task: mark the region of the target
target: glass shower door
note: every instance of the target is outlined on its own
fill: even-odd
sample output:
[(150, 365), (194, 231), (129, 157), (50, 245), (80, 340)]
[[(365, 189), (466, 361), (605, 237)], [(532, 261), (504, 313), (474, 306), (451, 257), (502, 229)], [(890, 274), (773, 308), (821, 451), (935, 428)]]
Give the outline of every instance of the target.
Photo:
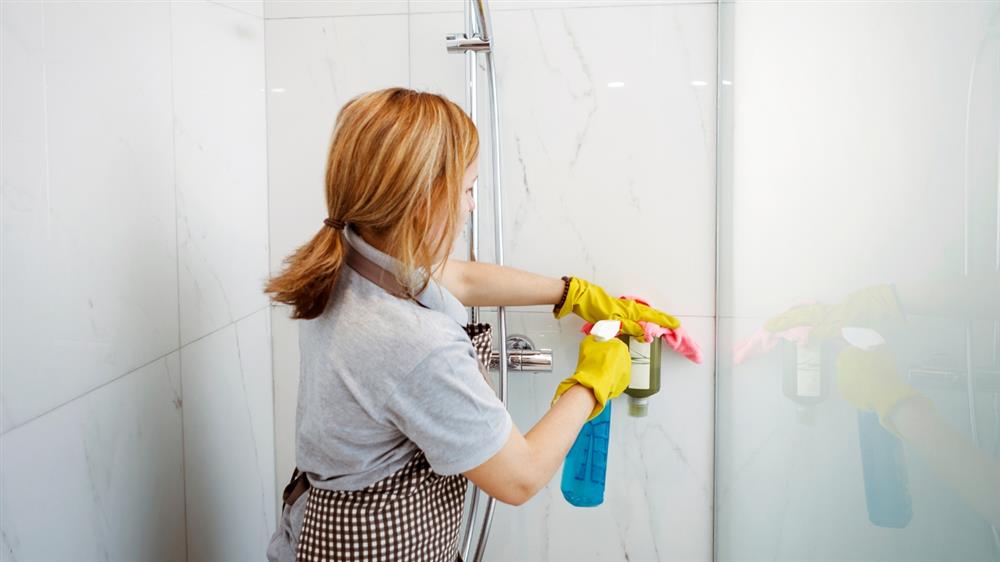
[(1000, 127), (1000, 2), (720, 2), (718, 373), (716, 427), (716, 559), (721, 560), (1000, 560), (1000, 430), (1000, 327), (1000, 203), (998, 199), (998, 139)]

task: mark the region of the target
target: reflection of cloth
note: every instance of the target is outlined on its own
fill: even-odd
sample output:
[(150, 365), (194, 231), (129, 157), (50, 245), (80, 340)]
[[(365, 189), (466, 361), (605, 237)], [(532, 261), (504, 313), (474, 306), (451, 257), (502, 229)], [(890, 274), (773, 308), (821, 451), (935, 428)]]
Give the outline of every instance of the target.
[[(652, 342), (655, 337), (662, 337), (670, 348), (698, 365), (702, 362), (702, 353), (698, 345), (682, 326), (672, 329), (660, 326), (652, 322), (638, 321), (637, 323), (644, 329), (644, 342)], [(648, 302), (637, 296), (621, 296), (618, 298), (636, 301), (647, 306), (651, 306)], [(581, 331), (588, 335), (594, 324), (589, 322), (584, 324)]]
[(802, 345), (807, 344), (811, 327), (802, 326), (775, 333), (770, 332), (763, 328), (760, 329), (748, 339), (734, 346), (733, 359), (734, 364), (739, 364), (752, 357), (769, 351), (778, 344), (781, 339)]

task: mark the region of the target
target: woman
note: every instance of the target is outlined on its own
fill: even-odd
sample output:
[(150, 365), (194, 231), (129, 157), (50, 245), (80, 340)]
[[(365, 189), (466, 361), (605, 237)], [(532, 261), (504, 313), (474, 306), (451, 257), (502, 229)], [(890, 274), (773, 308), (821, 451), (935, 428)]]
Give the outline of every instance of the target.
[(457, 560), (459, 523), (468, 479), (497, 499), (516, 506), (526, 502), (553, 477), (583, 424), (626, 388), (630, 369), (627, 347), (618, 339), (601, 343), (588, 336), (581, 341), (578, 369), (557, 388), (551, 409), (526, 435), (520, 432), (486, 380), (483, 362), (489, 358), (491, 333), (487, 324), (466, 325), (466, 306), (553, 304), (557, 319), (573, 312), (587, 320), (622, 319), (623, 331), (641, 336), (640, 319), (675, 328), (676, 319), (633, 301), (611, 299), (603, 290), (578, 278), (553, 279), (503, 267), (446, 259), (473, 206), (471, 192), (477, 173), (479, 144), (476, 128), (460, 107), (440, 96), (396, 87), (359, 95), (345, 105), (338, 116), (327, 163), (326, 184), (327, 218), (317, 234), (286, 260), (286, 269), (266, 286), (273, 299), (291, 305), (299, 324), (301, 365), (296, 425), (296, 470), (286, 490), (282, 519), (267, 552), (270, 560)]

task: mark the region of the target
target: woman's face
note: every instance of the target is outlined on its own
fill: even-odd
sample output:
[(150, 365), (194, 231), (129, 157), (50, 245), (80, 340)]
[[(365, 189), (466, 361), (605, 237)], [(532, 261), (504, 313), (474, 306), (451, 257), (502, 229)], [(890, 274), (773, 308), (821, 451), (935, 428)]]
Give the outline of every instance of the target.
[[(464, 173), (462, 184), (461, 223), (457, 231), (456, 238), (457, 240), (465, 230), (469, 216), (475, 207), (472, 195), (473, 185), (478, 178), (478, 154)], [(437, 236), (443, 228), (443, 225), (439, 224), (434, 227), (434, 235)], [(444, 260), (448, 256), (439, 256), (439, 260)]]
[(472, 196), (473, 190), (473, 185), (478, 177), (478, 154), (464, 173), (462, 187), (463, 191), (462, 200), (462, 215), (463, 219), (461, 231), (464, 231), (467, 219), (476, 206)]

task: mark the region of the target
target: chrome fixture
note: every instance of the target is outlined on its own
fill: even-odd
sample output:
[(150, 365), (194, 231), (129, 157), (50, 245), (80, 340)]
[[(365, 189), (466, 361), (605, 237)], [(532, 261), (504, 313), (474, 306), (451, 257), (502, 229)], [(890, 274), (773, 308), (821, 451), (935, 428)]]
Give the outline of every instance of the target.
[[(477, 124), (477, 54), (482, 53), (485, 59), (489, 90), (492, 133), (492, 166), (494, 205), (495, 263), (503, 266), (502, 198), (499, 103), (493, 54), (494, 49), (488, 4), (487, 0), (470, 0), (465, 5), (465, 16), (466, 32), (446, 35), (446, 48), (449, 53), (464, 54), (466, 58), (467, 104), (471, 119)], [(488, 497), (473, 562), (481, 562), (485, 550), (495, 509), (495, 498)], [(472, 497), (464, 536), (462, 540), (462, 560), (468, 560), (472, 537), (471, 532), (476, 516), (479, 494), (478, 487), (472, 486)], [(506, 408), (507, 402), (507, 377), (510, 364), (507, 346), (502, 344), (498, 353), (497, 364), (500, 372), (498, 396)], [(473, 187), (473, 199), (476, 204), (471, 221), (470, 252), (470, 261), (479, 261), (478, 181)], [(507, 342), (506, 315), (505, 307), (497, 307), (497, 318), (499, 342)], [(478, 322), (480, 311), (474, 306), (469, 314), (472, 322)], [(525, 358), (522, 353), (518, 360), (518, 367), (523, 366), (520, 361)]]
[[(507, 345), (508, 369), (517, 371), (552, 372), (552, 349), (536, 349), (532, 341), (525, 336), (517, 335), (512, 335), (507, 338)], [(492, 354), (489, 366), (490, 370), (496, 370), (500, 363), (500, 352), (495, 350)]]

